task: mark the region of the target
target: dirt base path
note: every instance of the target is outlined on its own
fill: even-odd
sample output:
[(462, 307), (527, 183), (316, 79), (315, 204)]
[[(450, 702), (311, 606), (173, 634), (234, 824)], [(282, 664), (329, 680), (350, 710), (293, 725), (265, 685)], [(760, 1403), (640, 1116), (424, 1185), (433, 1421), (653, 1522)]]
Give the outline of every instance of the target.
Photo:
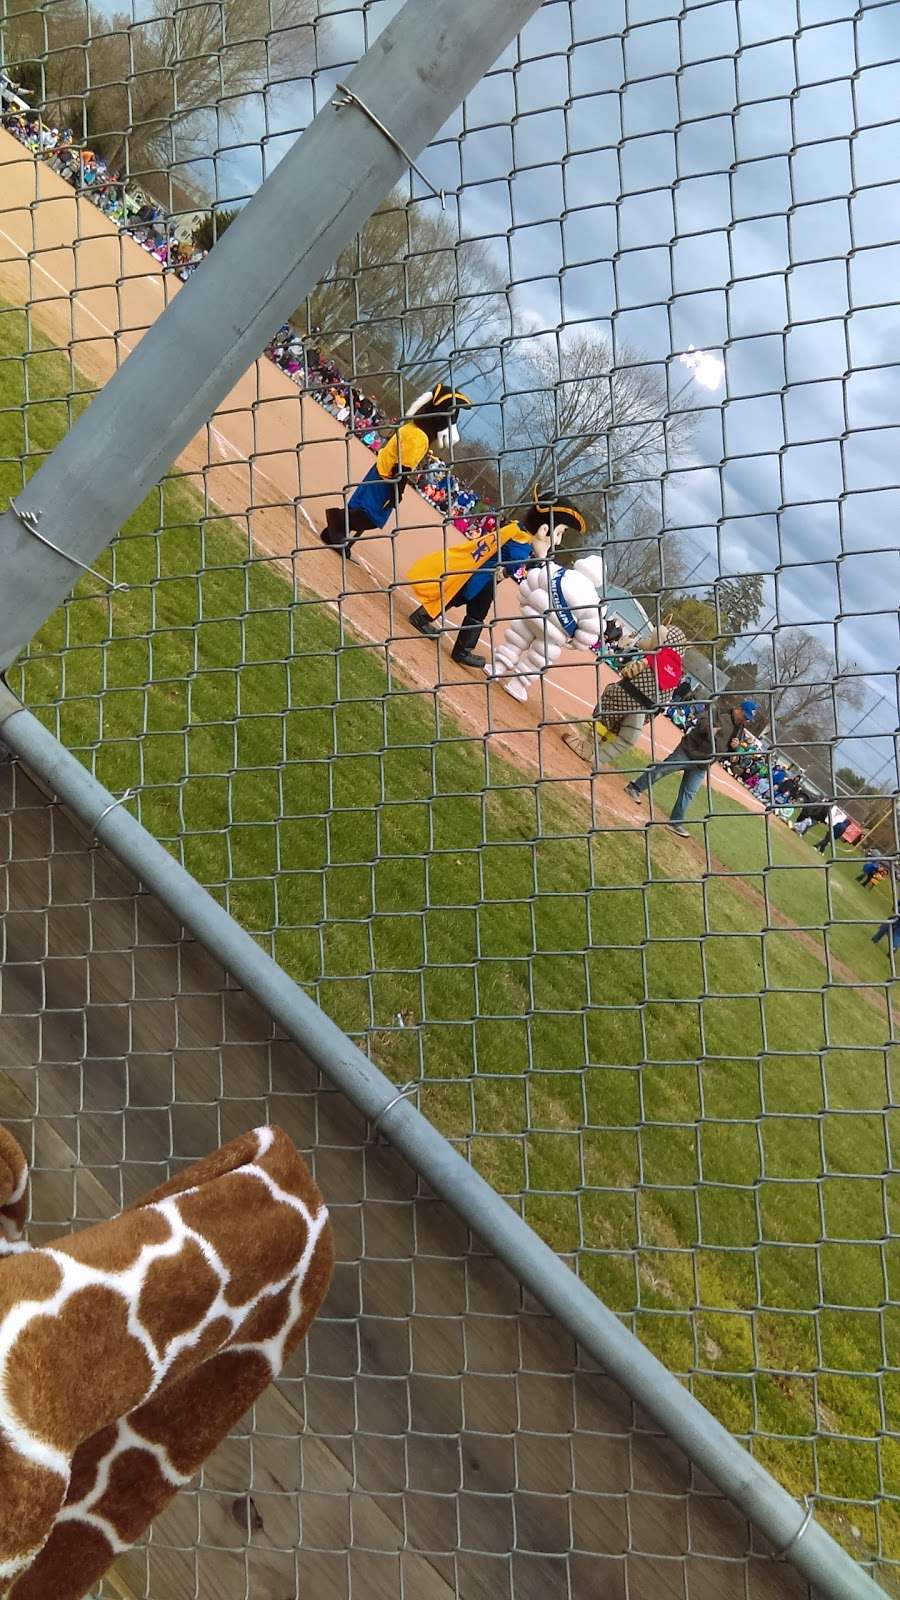
[[(253, 365), (176, 463), (210, 503), (243, 528), (254, 547), (290, 569), (293, 581), (336, 605), (345, 623), (367, 641), (389, 645), (390, 663), (406, 684), (434, 694), (437, 710), (545, 780), (573, 783), (584, 793), (591, 782), (584, 766), (562, 743), (559, 726), (590, 715), (598, 694), (597, 664), (582, 652), (570, 651), (523, 705), (479, 674), (453, 666), (447, 645), (424, 640), (407, 625), (413, 602), (402, 580), (414, 558), (441, 545), (444, 525), (438, 513), (412, 492), (404, 496), (395, 532), (366, 536), (351, 562), (322, 547), (317, 535), (326, 507), (368, 472), (373, 456), (312, 399), (301, 397), (290, 379), (265, 358)], [(50, 340), (71, 352), (73, 362), (96, 385), (104, 384), (183, 285), (128, 235), (4, 131), (0, 129), (0, 298), (26, 309)], [(593, 808), (608, 820), (635, 822), (619, 776), (611, 775), (593, 782)], [(716, 767), (712, 784), (752, 811), (762, 809), (743, 787)], [(652, 747), (661, 756), (673, 748), (679, 736), (667, 718), (656, 719)], [(495, 615), (501, 621), (517, 613), (515, 585), (500, 586)], [(201, 304), (202, 267), (188, 287)], [(641, 744), (650, 751), (650, 732), (646, 729)]]

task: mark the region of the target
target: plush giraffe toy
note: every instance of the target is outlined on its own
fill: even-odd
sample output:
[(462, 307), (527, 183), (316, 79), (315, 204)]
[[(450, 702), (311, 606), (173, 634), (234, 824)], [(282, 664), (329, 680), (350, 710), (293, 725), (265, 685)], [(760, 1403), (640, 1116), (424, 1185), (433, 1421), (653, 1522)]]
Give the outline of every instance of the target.
[(306, 1332), (323, 1299), (331, 1274), (332, 1246), (327, 1212), (311, 1176), (286, 1134), (267, 1126), (242, 1136), (176, 1177), (115, 1218), (35, 1250), (21, 1239), (26, 1209), (27, 1168), (23, 1152), (7, 1130), (0, 1129), (0, 1595), (11, 1600), (78, 1600), (92, 1590), (117, 1555), (127, 1550), (268, 1385)]

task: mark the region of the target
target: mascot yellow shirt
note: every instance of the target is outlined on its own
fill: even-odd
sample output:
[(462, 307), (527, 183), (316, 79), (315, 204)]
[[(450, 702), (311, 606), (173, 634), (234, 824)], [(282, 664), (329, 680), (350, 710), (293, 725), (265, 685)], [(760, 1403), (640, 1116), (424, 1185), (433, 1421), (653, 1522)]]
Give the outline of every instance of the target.
[(379, 476), (384, 479), (395, 477), (399, 471), (411, 471), (418, 467), (430, 448), (430, 442), (426, 433), (412, 422), (406, 422), (399, 427), (377, 454), (375, 463)]
[(510, 571), (532, 556), (531, 540), (517, 523), (510, 523), (498, 531), (480, 533), (473, 539), (433, 552), (414, 563), (407, 575), (417, 599), (431, 617), (435, 617), (456, 598), (475, 576), (483, 574), (473, 586), (473, 590), (482, 588), (491, 578), (491, 572), (482, 570), (500, 567)]

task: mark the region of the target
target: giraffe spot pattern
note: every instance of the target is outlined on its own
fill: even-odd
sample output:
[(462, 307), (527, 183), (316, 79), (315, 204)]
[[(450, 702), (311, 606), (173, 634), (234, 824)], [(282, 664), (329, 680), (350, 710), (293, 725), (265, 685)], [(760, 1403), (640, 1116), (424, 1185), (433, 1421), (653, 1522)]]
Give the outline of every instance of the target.
[(170, 1181), (130, 1211), (38, 1251), (22, 1242), (16, 1217), (25, 1213), (25, 1157), (7, 1132), (0, 1128), (0, 1597), (24, 1600), (77, 1600), (94, 1588), (111, 1561), (132, 1543), (266, 1387), (302, 1337), (323, 1299), (331, 1273), (332, 1247), (327, 1212), (313, 1180), (288, 1137), (277, 1128), (262, 1128), (244, 1135)]
[(190, 1332), (207, 1316), (222, 1286), (221, 1278), (208, 1261), (198, 1243), (188, 1238), (177, 1255), (156, 1260), (148, 1269), (138, 1301), (138, 1317), (159, 1351), (164, 1352), (172, 1339)]
[(142, 1249), (148, 1246), (165, 1242), (171, 1235), (171, 1228), (163, 1216), (151, 1210), (142, 1210), (127, 1214), (129, 1226), (116, 1231), (103, 1227), (90, 1227), (54, 1246), (55, 1250), (89, 1266), (93, 1266), (109, 1272), (122, 1272), (137, 1262)]
[(71, 1454), (84, 1437), (115, 1420), (134, 1395), (144, 1395), (152, 1381), (152, 1366), (145, 1349), (129, 1333), (129, 1308), (121, 1294), (100, 1285), (75, 1291), (55, 1312), (43, 1311), (33, 1316), (17, 1339), (6, 1361), (5, 1383), (10, 1413), (22, 1427), (61, 1451)]
[(179, 1201), (179, 1211), (184, 1221), (204, 1236), (214, 1247), (228, 1275), (226, 1298), (231, 1306), (242, 1305), (262, 1292), (280, 1274), (279, 1263), (301, 1252), (306, 1240), (307, 1220), (303, 1212), (288, 1205), (277, 1207), (270, 1217), (266, 1233), (254, 1239), (254, 1248), (248, 1254), (246, 1216), (253, 1215), (268, 1190), (262, 1176), (241, 1173), (233, 1180), (239, 1203), (228, 1211), (217, 1209), (212, 1194), (199, 1190)]

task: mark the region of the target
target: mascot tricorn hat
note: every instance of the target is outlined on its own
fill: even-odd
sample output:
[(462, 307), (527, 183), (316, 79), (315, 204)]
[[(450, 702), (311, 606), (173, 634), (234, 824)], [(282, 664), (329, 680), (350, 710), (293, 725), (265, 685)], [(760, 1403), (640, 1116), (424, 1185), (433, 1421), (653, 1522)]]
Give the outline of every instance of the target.
[(406, 415), (410, 418), (424, 414), (446, 417), (447, 425), (436, 438), (436, 443), (445, 446), (457, 443), (460, 437), (456, 424), (460, 409), (471, 407), (472, 403), (469, 397), (461, 391), (438, 383), (431, 391), (419, 396), (407, 410)]
[(545, 494), (539, 484), (535, 484), (532, 497), (535, 511), (543, 518), (554, 523), (563, 523), (584, 534), (588, 531), (587, 519), (571, 496), (563, 494), (554, 496)]

